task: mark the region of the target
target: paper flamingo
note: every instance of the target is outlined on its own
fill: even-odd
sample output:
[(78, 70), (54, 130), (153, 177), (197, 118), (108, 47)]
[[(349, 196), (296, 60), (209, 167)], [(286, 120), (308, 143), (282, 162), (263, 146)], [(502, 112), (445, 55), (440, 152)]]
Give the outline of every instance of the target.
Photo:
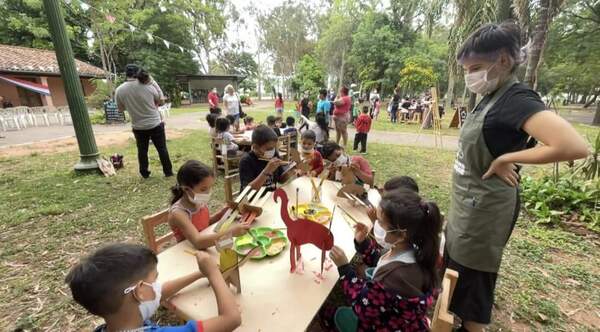
[(307, 219), (299, 218), (294, 220), (290, 216), (288, 210), (288, 197), (285, 191), (281, 189), (277, 189), (273, 195), (274, 200), (276, 203), (281, 199), (281, 216), (287, 228), (287, 236), (290, 242), (290, 259), (291, 267), (290, 272), (296, 272), (296, 261), (299, 261), (301, 257), (300, 246), (309, 243), (314, 245), (322, 250), (321, 261), (321, 270), (323, 270), (326, 251), (331, 249), (334, 243), (332, 234), (328, 228), (316, 222), (311, 221)]

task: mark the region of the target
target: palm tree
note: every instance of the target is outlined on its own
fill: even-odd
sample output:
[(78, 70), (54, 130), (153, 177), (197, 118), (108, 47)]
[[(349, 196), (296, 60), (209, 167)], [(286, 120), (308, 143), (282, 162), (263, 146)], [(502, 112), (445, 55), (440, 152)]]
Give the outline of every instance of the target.
[(543, 50), (544, 50), (549, 28), (553, 19), (554, 18), (565, 1), (563, 0), (540, 0), (537, 18), (537, 23), (532, 35), (532, 43), (529, 50), (528, 57), (528, 61), (524, 78), (524, 82), (528, 84), (534, 89), (537, 87), (537, 73), (542, 63), (543, 55)]

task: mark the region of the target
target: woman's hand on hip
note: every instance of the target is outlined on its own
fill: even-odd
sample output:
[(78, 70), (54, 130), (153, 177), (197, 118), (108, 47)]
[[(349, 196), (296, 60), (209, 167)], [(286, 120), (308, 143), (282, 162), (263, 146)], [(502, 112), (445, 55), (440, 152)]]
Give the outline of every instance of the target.
[(482, 176), (482, 180), (485, 180), (495, 175), (497, 176), (509, 185), (515, 187), (518, 185), (519, 176), (516, 171), (517, 169), (516, 165), (511, 162), (506, 161), (500, 156), (492, 162), (489, 168), (486, 173)]

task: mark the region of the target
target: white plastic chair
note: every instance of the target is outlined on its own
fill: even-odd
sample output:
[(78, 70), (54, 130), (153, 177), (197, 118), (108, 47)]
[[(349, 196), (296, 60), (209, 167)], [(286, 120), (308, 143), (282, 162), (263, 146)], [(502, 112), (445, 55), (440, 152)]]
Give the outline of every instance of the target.
[(47, 107), (43, 106), (38, 106), (40, 107), (32, 107), (28, 109), (28, 114), (30, 121), (31, 124), (36, 127), (41, 126), (42, 124), (48, 127), (50, 126), (50, 124), (47, 113)]
[(171, 104), (170, 102), (164, 105), (165, 111), (167, 117), (170, 117)]
[(3, 131), (7, 131), (10, 129), (21, 130), (21, 127), (20, 122), (13, 108), (7, 108), (9, 109), (0, 110), (0, 121)]
[(46, 113), (49, 124), (62, 125), (63, 125), (63, 118), (57, 108), (52, 106), (53, 107), (47, 107), (46, 109)]
[(14, 116), (17, 120), (21, 128), (26, 128), (29, 126), (33, 126), (33, 117), (30, 116), (28, 109), (28, 107), (24, 106), (19, 106), (10, 109)]
[(70, 124), (72, 124), (72, 120), (69, 108), (68, 106), (62, 106), (57, 108), (57, 113), (61, 120), (61, 125)]

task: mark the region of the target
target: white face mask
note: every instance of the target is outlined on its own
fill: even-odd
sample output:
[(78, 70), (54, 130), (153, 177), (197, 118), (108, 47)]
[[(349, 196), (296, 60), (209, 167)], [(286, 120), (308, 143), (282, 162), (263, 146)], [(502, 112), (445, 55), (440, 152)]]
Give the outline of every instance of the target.
[(491, 68), (496, 65), (496, 63), (486, 69), (466, 74), (465, 75), (465, 83), (468, 89), (474, 93), (482, 95), (489, 93), (495, 90), (498, 86), (499, 78), (497, 77), (491, 80), (488, 80), (488, 76)]
[(305, 154), (310, 154), (314, 152), (314, 147), (312, 147), (307, 149), (303, 147), (301, 147), (301, 152)]
[[(162, 286), (157, 280), (152, 283), (142, 282), (144, 285), (151, 286), (153, 290), (154, 294), (154, 299), (146, 301), (141, 301), (138, 307), (141, 315), (144, 321), (150, 319), (159, 307), (160, 305), (160, 301), (162, 293)], [(124, 290), (124, 295), (135, 290), (136, 286), (132, 286)]]
[(268, 150), (264, 152), (263, 157), (267, 159), (270, 159), (274, 157), (276, 152), (276, 149), (270, 149), (272, 150)]
[(348, 164), (349, 159), (348, 156), (342, 153), (334, 162), (336, 166), (347, 166)]
[(194, 193), (194, 197), (189, 197), (192, 202), (198, 205), (201, 205), (206, 206), (208, 203), (211, 197), (211, 192), (207, 192), (209, 193)]
[(386, 250), (388, 250), (392, 248), (397, 242), (393, 243), (389, 243), (385, 241), (386, 235), (391, 232), (401, 231), (399, 229), (387, 231), (381, 227), (378, 220), (374, 222), (374, 227), (373, 229), (376, 241), (380, 246)]

